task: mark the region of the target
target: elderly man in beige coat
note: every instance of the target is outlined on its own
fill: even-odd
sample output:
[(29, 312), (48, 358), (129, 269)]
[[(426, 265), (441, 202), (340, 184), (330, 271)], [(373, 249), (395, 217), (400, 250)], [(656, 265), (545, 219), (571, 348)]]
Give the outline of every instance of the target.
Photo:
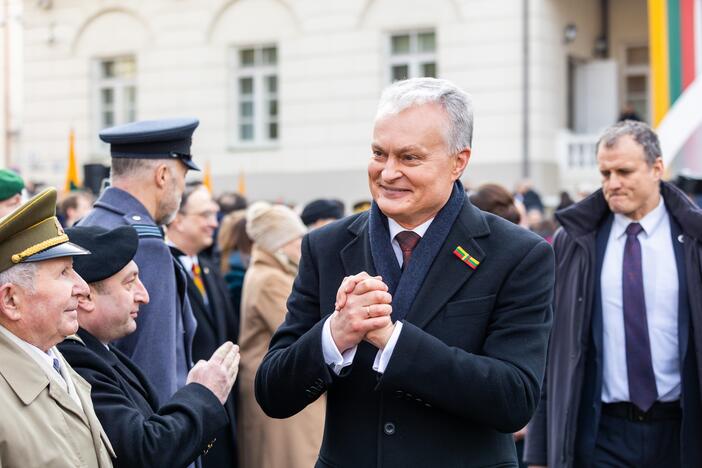
[(67, 336), (75, 333), (78, 328), (76, 308), (79, 296), (89, 294), (88, 285), (72, 269), (72, 256), (89, 253), (69, 242), (55, 216), (56, 190), (48, 189), (0, 220), (0, 409), (0, 468), (41, 468), (111, 467), (114, 452), (93, 410), (90, 395), (90, 387), (65, 361), (55, 346)]

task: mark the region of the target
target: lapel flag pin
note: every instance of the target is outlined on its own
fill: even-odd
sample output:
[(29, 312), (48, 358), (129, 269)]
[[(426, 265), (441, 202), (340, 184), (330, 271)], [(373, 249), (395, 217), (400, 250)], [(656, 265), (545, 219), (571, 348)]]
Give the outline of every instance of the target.
[(457, 246), (453, 252), (453, 254), (470, 267), (474, 270), (479, 266), (480, 262), (473, 257), (460, 246)]

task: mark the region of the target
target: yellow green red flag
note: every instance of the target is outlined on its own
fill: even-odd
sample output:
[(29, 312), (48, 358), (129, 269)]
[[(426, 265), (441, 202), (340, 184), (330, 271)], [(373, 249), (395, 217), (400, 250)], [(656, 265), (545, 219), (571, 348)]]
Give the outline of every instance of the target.
[(78, 175), (78, 170), (75, 151), (75, 135), (72, 128), (69, 134), (69, 146), (68, 165), (67, 169), (65, 186), (64, 188), (66, 192), (77, 190), (80, 188), (80, 183)]

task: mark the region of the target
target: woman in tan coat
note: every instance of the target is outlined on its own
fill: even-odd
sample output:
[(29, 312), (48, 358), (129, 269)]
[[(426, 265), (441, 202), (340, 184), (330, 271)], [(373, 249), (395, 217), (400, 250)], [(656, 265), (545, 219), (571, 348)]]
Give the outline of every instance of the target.
[(254, 397), (254, 379), (256, 371), (266, 353), (272, 335), (285, 318), (286, 302), (291, 291), (301, 253), (301, 240), (306, 230), (299, 217), (287, 207), (260, 202), (251, 206), (247, 212), (247, 233), (254, 243), (250, 266), (246, 274), (243, 287), (239, 344), (240, 350), (238, 435), (240, 447), (240, 467), (245, 468), (309, 468), (315, 465), (321, 443), (324, 424), (325, 398), (321, 398), (293, 417), (283, 420), (268, 418), (259, 407)]

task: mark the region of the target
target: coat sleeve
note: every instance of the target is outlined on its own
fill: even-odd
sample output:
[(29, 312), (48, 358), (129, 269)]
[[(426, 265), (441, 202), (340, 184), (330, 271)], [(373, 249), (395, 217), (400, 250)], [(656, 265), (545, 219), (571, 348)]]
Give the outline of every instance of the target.
[(269, 349), (257, 371), (255, 381), (255, 395), (260, 406), (269, 417), (286, 418), (296, 414), (318, 398), (334, 380), (333, 373), (324, 361), (322, 347), (322, 330), (325, 317), (320, 317), (319, 299), (316, 287), (319, 283), (319, 273), (311, 256), (309, 237), (305, 236), (302, 243), (302, 254), (298, 274), (294, 283), (292, 292), (287, 303), (287, 314), (284, 322), (272, 337)]
[[(118, 466), (187, 466), (195, 460), (215, 436), (218, 430), (227, 424), (228, 418), (223, 406), (212, 392), (200, 384), (192, 383), (182, 388), (153, 414), (145, 416), (121, 387), (119, 378), (111, 367), (96, 359), (80, 359), (81, 363), (72, 367), (92, 385), (91, 396), (95, 412), (115, 450)], [(86, 350), (66, 351), (63, 347), (63, 354), (90, 353)], [(69, 358), (74, 363), (76, 358)]]
[(497, 296), (480, 355), (450, 346), (427, 332), (405, 321), (391, 359), (378, 385), (378, 389), (387, 390), (401, 389), (419, 397), (432, 406), (503, 432), (516, 432), (528, 423), (538, 405), (546, 357), (546, 351), (552, 316), (552, 292), (554, 277), (553, 251), (546, 242), (540, 241), (525, 255), (506, 279)]

